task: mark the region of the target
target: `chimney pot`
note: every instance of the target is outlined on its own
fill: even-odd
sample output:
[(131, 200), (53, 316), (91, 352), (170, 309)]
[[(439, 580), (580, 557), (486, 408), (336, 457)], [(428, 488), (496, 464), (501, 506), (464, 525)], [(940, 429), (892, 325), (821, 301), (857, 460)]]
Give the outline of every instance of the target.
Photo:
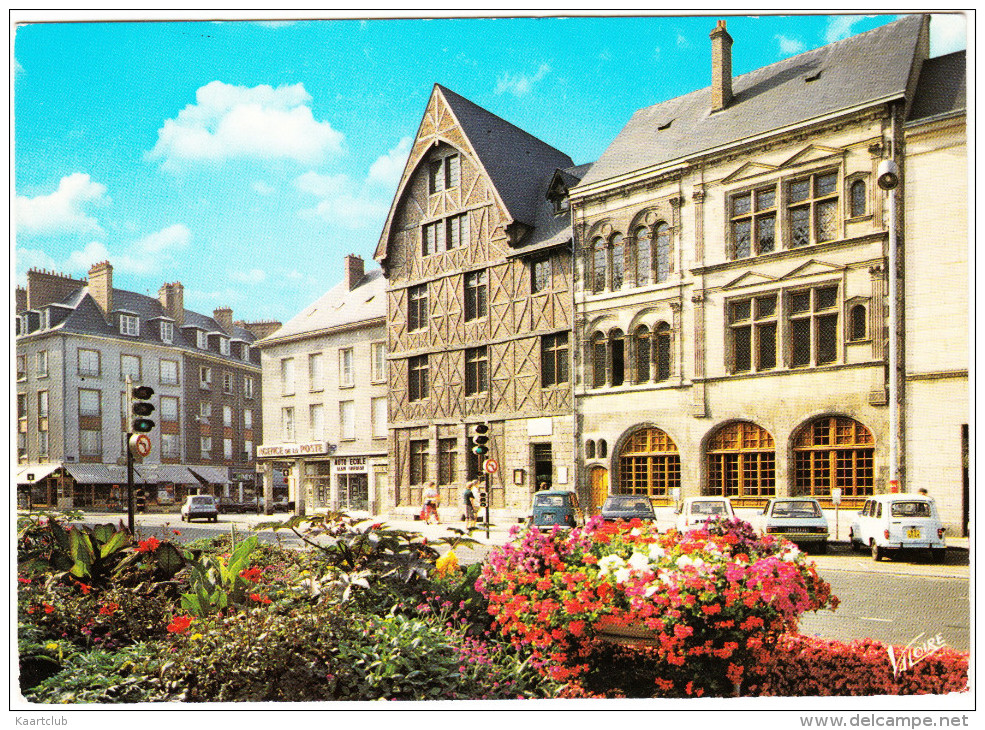
[(347, 290), (350, 291), (357, 285), (364, 275), (364, 262), (362, 258), (354, 254), (350, 254), (345, 257), (345, 272), (346, 276), (345, 281)]
[(233, 323), (233, 316), (232, 309), (228, 307), (214, 309), (213, 317), (227, 333), (232, 329)]
[(89, 270), (88, 277), (89, 292), (108, 321), (113, 307), (113, 268), (108, 260), (94, 264)]

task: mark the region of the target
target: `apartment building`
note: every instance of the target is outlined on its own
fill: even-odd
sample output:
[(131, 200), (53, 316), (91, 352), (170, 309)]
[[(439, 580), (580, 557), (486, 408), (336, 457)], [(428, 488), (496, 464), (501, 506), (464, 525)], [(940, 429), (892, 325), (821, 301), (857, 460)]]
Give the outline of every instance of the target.
[[(233, 323), (231, 310), (219, 309), (212, 318), (184, 309), (182, 284), (163, 284), (157, 299), (114, 287), (112, 265), (105, 261), (92, 267), (86, 281), (32, 268), (25, 289), (18, 291), (16, 333), (18, 424), (18, 489), (25, 504), (95, 508), (125, 505), (126, 471), (126, 381), (153, 387), (156, 427), (150, 434), (153, 452), (135, 467), (134, 479), (150, 508), (170, 508), (189, 493), (206, 492), (226, 497), (254, 487), (255, 464), (245, 419), (251, 419), (256, 433), (262, 428), (259, 353), (251, 347), (257, 337), (244, 322)], [(219, 420), (215, 450), (199, 448), (211, 426), (200, 417), (208, 401)], [(214, 394), (201, 388), (201, 367), (213, 368), (221, 392)]]
[(301, 514), (314, 508), (376, 513), (387, 495), (387, 426), (386, 289), (381, 270), (365, 271), (363, 258), (349, 254), (345, 259), (344, 280), (256, 345), (261, 353), (263, 389), (263, 439), (256, 449), (269, 504), (274, 499), (274, 486), (278, 473), (287, 472), (287, 497)]

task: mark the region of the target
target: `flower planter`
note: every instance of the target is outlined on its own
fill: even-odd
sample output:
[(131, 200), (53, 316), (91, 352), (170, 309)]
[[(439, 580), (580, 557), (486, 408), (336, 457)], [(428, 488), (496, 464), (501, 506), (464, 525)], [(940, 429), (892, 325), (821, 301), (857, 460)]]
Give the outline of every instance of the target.
[(606, 616), (597, 620), (593, 627), (597, 638), (604, 641), (625, 646), (638, 647), (656, 647), (660, 645), (657, 632), (638, 624), (633, 623), (625, 625)]

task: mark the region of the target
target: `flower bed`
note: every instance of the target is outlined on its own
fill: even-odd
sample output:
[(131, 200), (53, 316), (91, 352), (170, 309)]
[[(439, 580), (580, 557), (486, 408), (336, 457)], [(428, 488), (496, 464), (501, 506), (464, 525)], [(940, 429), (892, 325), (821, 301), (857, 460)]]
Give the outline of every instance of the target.
[(616, 526), (594, 519), (582, 530), (543, 532), (533, 528), (491, 556), (477, 586), (488, 598), (497, 629), (516, 645), (530, 650), (536, 663), (556, 679), (597, 685), (601, 656), (615, 662), (626, 651), (603, 645), (599, 638), (622, 626), (646, 633), (648, 647), (639, 649), (653, 665), (651, 694), (670, 696), (733, 695), (747, 673), (785, 632), (794, 631), (803, 612), (836, 607), (838, 601), (801, 552), (790, 543), (767, 536), (759, 539), (745, 522), (725, 521), (683, 534), (673, 531), (660, 535), (653, 526), (636, 521)]

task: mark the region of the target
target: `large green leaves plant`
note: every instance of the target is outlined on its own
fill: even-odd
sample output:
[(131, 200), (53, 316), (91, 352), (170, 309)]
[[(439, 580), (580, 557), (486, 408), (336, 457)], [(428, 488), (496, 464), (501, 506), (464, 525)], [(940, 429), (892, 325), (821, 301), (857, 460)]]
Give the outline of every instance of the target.
[(249, 567), (251, 554), (257, 546), (257, 538), (254, 534), (237, 545), (227, 560), (221, 555), (208, 555), (196, 558), (189, 555), (187, 559), (190, 570), (189, 582), (192, 592), (183, 594), (181, 598), (182, 608), (199, 617), (207, 616), (231, 605), (246, 603), (247, 590), (252, 583), (240, 575)]

